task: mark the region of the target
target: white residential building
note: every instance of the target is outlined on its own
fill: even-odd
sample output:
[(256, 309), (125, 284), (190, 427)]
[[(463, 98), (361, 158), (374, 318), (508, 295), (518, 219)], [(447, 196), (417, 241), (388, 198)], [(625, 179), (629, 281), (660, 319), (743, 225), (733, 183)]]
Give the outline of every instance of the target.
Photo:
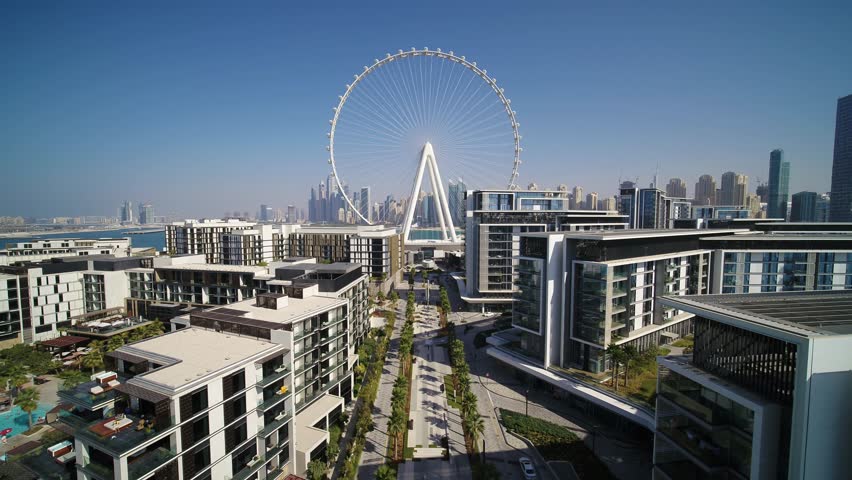
[(36, 240), (14, 243), (7, 243), (6, 248), (0, 251), (0, 266), (8, 265), (18, 262), (39, 262), (53, 258), (90, 255), (112, 255), (118, 257), (128, 257), (131, 243), (130, 238), (82, 239), (67, 238), (65, 239), (52, 239)]

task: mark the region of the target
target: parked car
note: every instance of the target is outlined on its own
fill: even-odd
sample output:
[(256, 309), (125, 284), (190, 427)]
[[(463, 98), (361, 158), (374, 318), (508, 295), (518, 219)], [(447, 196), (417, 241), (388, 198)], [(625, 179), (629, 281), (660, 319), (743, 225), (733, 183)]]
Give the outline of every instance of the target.
[(537, 479), (536, 471), (531, 460), (527, 457), (521, 457), (519, 460), (521, 468), (523, 475), (526, 480), (530, 480)]

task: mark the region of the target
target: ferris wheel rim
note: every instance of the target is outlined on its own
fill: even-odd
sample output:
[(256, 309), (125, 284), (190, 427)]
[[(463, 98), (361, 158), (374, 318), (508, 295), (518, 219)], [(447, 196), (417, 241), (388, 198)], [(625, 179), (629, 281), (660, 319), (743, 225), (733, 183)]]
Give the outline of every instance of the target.
[(411, 50), (404, 51), (400, 50), (395, 54), (387, 53), (384, 58), (375, 60), (370, 66), (364, 66), (364, 70), (360, 73), (355, 75), (352, 84), (347, 84), (344, 94), (340, 96), (337, 106), (333, 108), (334, 114), (330, 122), (330, 130), (327, 135), (329, 140), (326, 148), (329, 153), (328, 162), (331, 166), (333, 177), (338, 190), (346, 202), (359, 218), (369, 225), (376, 223), (367, 219), (354, 204), (344, 189), (337, 172), (337, 166), (334, 156), (334, 140), (338, 120), (344, 105), (356, 86), (370, 74), (385, 65), (397, 60), (411, 57), (426, 56), (432, 56), (456, 62), (479, 76), (491, 89), (498, 97), (511, 122), (511, 126), (513, 133), (514, 149), (512, 170), (507, 187), (510, 191), (517, 189), (516, 182), (521, 161), (520, 156), (521, 149), (520, 145), (519, 124), (516, 119), (516, 114), (511, 108), (511, 102), (505, 95), (502, 88), (498, 87), (495, 79), (487, 74), (486, 70), (479, 68), (475, 62), (470, 62), (463, 56), (456, 55), (453, 51), (445, 52), (440, 49), (432, 50), (425, 46), (421, 51), (412, 46)]

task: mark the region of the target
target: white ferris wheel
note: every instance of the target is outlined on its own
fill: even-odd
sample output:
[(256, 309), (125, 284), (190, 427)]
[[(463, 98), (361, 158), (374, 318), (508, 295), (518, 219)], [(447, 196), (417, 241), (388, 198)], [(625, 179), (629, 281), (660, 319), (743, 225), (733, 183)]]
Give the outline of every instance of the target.
[(521, 150), (516, 114), (498, 82), (476, 63), (454, 53), (426, 48), (400, 51), (376, 60), (357, 74), (340, 97), (331, 120), (327, 147), (334, 185), (358, 220), (366, 224), (395, 223), (402, 226), (406, 242), (414, 226), (437, 226), (442, 240), (457, 241), (455, 228), (460, 222), (458, 189), (495, 188), (516, 189)]

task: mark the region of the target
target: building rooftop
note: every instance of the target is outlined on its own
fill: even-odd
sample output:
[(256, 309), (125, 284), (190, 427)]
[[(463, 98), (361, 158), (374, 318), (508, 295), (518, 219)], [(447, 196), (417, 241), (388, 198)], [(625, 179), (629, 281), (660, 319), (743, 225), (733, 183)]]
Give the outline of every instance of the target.
[(198, 271), (222, 272), (245, 273), (267, 273), (267, 267), (257, 266), (227, 265), (221, 264), (194, 263), (190, 263), (188, 264), (166, 265), (157, 267), (158, 270), (175, 270)]
[(284, 350), (284, 346), (250, 337), (244, 337), (197, 328), (188, 328), (145, 340), (119, 348), (117, 352), (144, 358), (165, 366), (130, 379), (127, 383), (145, 387), (152, 383), (164, 386), (171, 390), (176, 390), (185, 385), (213, 374), (228, 367), (244, 363), (252, 358), (268, 355), (276, 350)]
[[(820, 232), (816, 231), (797, 232), (791, 231), (776, 231), (774, 232), (747, 232), (722, 236), (715, 236), (711, 240), (720, 241), (765, 241), (769, 240), (774, 241), (823, 241), (848, 242), (852, 249), (852, 237), (849, 232), (839, 231), (824, 231)], [(732, 231), (728, 230), (729, 234)]]
[[(607, 241), (650, 238), (691, 236), (696, 237), (718, 234), (725, 234), (730, 235), (732, 231), (737, 230), (725, 229), (714, 230), (670, 229), (626, 229), (624, 230), (590, 231), (580, 232), (550, 232), (523, 234), (526, 236), (540, 236), (545, 237), (549, 235), (556, 234), (563, 235), (566, 240), (588, 240)], [(748, 232), (743, 229), (742, 232)]]
[(696, 309), (707, 310), (771, 328), (806, 337), (832, 335), (845, 335), (852, 334), (852, 290), (829, 291), (786, 292), (751, 294), (727, 294), (669, 297), (663, 299), (664, 303), (696, 313)]
[(287, 305), (279, 309), (273, 309), (256, 306), (256, 298), (230, 304), (224, 307), (205, 310), (202, 314), (222, 314), (232, 317), (227, 320), (240, 323), (240, 320), (253, 320), (280, 325), (286, 324), (322, 313), (338, 306), (347, 305), (347, 300), (337, 298), (321, 296), (310, 296), (302, 299), (293, 297), (287, 297)]

